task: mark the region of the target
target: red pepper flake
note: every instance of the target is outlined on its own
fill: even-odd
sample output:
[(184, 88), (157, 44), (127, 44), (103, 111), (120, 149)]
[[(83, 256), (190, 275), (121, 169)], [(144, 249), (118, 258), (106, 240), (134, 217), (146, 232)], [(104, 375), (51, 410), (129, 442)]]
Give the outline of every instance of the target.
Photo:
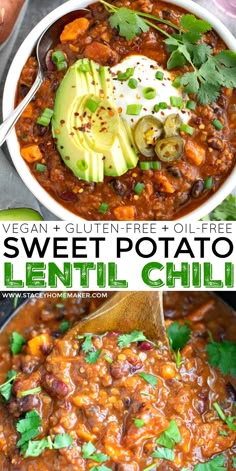
[(67, 156), (66, 155), (65, 160), (70, 160), (70, 158), (71, 157)]
[(164, 111), (161, 111), (161, 115), (164, 116), (165, 115)]
[(74, 132), (71, 132), (69, 135), (73, 137), (75, 134)]
[(107, 128), (103, 127), (102, 129), (101, 127), (100, 133), (103, 132), (107, 131)]
[(83, 117), (86, 117), (87, 113), (86, 111), (83, 113)]
[(143, 108), (144, 111), (148, 111), (147, 108)]
[(122, 108), (120, 107), (119, 106), (118, 111), (119, 114), (122, 113)]
[(76, 88), (76, 86), (74, 85), (70, 88)]
[(63, 126), (64, 123), (65, 125), (65, 120), (60, 120), (60, 124)]
[(75, 111), (74, 116), (79, 116), (79, 114), (80, 113), (76, 112)]

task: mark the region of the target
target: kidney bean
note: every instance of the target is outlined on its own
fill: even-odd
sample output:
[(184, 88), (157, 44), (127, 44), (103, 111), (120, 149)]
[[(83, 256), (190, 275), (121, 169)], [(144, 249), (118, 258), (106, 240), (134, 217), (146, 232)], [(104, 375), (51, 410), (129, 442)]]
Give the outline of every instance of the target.
[(115, 379), (119, 379), (123, 377), (123, 376), (127, 376), (129, 373), (131, 368), (128, 362), (126, 361), (120, 362), (122, 361), (115, 361), (111, 366), (110, 370), (111, 376)]
[(138, 344), (139, 349), (143, 351), (146, 351), (154, 349), (153, 348), (153, 346), (150, 342), (144, 341), (140, 342)]
[(53, 395), (51, 396), (56, 396), (60, 398), (66, 397), (69, 394), (70, 390), (69, 386), (63, 381), (58, 379), (51, 374), (46, 374), (44, 380), (45, 384), (45, 388)]
[(76, 202), (77, 200), (77, 195), (72, 192), (68, 191), (64, 191), (58, 195), (62, 200), (69, 202)]
[(193, 185), (191, 191), (191, 196), (194, 198), (199, 198), (202, 194), (204, 190), (204, 181), (202, 179), (198, 179)]

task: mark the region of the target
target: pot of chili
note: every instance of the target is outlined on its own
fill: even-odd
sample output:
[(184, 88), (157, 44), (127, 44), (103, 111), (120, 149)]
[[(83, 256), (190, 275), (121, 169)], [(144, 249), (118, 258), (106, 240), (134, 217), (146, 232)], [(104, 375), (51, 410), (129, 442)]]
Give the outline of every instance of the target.
[[(211, 211), (230, 191), (234, 185), (235, 169), (235, 74), (236, 54), (235, 39), (222, 24), (209, 13), (191, 1), (170, 2), (134, 1), (131, 9), (128, 1), (108, 3), (102, 0), (97, 3), (80, 2), (79, 7), (89, 7), (88, 14), (67, 25), (61, 33), (60, 40), (45, 58), (49, 71), (40, 90), (22, 115), (9, 141), (11, 155), (22, 178), (39, 199), (56, 214), (64, 219), (115, 220), (159, 220), (185, 217), (198, 218)], [(9, 73), (4, 94), (4, 116), (8, 114), (13, 105), (9, 98), (13, 82), (17, 91), (15, 102), (19, 103), (34, 81), (37, 64), (31, 49), (41, 31), (57, 17), (78, 6), (78, 1), (72, 0), (54, 11), (39, 24), (28, 37), (17, 54)], [(17, 78), (16, 70), (23, 70)]]
[(58, 469), (73, 470), (113, 471), (175, 470), (206, 471), (210, 470), (233, 471), (235, 467), (235, 439), (236, 435), (235, 412), (235, 384), (236, 326), (235, 313), (218, 298), (209, 293), (192, 293), (177, 292), (165, 294), (164, 305), (167, 332), (172, 353), (162, 344), (155, 345), (139, 331), (126, 332), (105, 332), (101, 335), (86, 334), (69, 340), (65, 333), (79, 317), (94, 310), (98, 303), (87, 299), (82, 300), (75, 294), (74, 298), (42, 297), (28, 301), (1, 333), (1, 347), (0, 460), (2, 470)]

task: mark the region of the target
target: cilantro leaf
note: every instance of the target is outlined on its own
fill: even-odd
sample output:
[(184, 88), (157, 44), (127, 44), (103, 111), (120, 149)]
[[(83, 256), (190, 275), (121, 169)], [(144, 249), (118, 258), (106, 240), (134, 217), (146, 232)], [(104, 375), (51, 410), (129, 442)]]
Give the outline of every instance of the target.
[(149, 29), (149, 27), (143, 19), (139, 17), (137, 13), (134, 11), (124, 7), (117, 9), (117, 11), (109, 18), (109, 22), (112, 28), (114, 28), (118, 30), (120, 36), (124, 37), (128, 40), (132, 40), (135, 36), (139, 35), (143, 32), (147, 32)]
[(69, 434), (65, 433), (60, 433), (62, 434), (57, 434), (54, 439), (53, 446), (54, 449), (59, 449), (68, 447), (73, 443), (73, 439), (72, 438)]
[(185, 65), (186, 64), (186, 60), (182, 53), (177, 49), (174, 51), (173, 51), (167, 63), (167, 69), (170, 70), (176, 67), (181, 67)]
[(87, 356), (86, 354), (85, 360), (87, 363), (92, 364), (96, 363), (101, 353), (101, 350), (96, 350), (92, 352), (87, 353), (89, 354)]
[(111, 458), (107, 455), (102, 453), (95, 453), (96, 451), (96, 447), (91, 443), (93, 442), (88, 442), (82, 446), (82, 456), (84, 459), (88, 459), (101, 463), (109, 460)]
[(191, 335), (191, 331), (189, 327), (186, 324), (180, 325), (178, 321), (174, 321), (167, 329), (167, 333), (170, 344), (172, 349), (175, 351), (181, 350), (186, 345), (189, 340)]
[(168, 427), (160, 436), (156, 441), (158, 444), (163, 446), (169, 449), (173, 449), (176, 443), (180, 443), (181, 441), (181, 436), (177, 425), (175, 421), (176, 420), (171, 420), (169, 425)]
[(151, 374), (145, 373), (146, 372), (142, 372), (138, 373), (138, 377), (139, 376), (142, 378), (154, 388), (156, 387), (158, 380), (158, 378)]
[(208, 354), (208, 361), (211, 366), (217, 367), (224, 376), (228, 374), (233, 375), (231, 376), (236, 376), (236, 344), (230, 341), (224, 341), (219, 343), (213, 340), (207, 345), (206, 350)]
[(60, 332), (64, 333), (65, 332), (70, 328), (70, 322), (66, 320), (63, 320), (59, 326), (59, 328)]
[(222, 455), (218, 455), (209, 461), (205, 463), (198, 464), (194, 467), (194, 471), (227, 471), (227, 468), (223, 465), (225, 465), (225, 457)]
[(182, 16), (180, 20), (180, 24), (182, 28), (188, 31), (200, 33), (202, 34), (212, 29), (212, 26), (206, 21), (197, 19), (194, 15), (190, 14), (186, 14)]
[(83, 352), (87, 353), (94, 349), (94, 346), (92, 342), (92, 335), (88, 335), (87, 337), (86, 335), (84, 342), (82, 344), (82, 348)]
[(232, 463), (234, 468), (236, 468), (236, 457), (232, 457)]
[(232, 431), (236, 431), (236, 426), (233, 422), (236, 420), (236, 416), (226, 417), (223, 411), (219, 405), (219, 404), (215, 402), (213, 405), (219, 416), (228, 426)]
[(11, 337), (10, 340), (10, 348), (13, 355), (19, 354), (18, 353), (21, 351), (23, 344), (24, 346), (25, 340), (22, 335), (16, 332), (13, 332)]
[(92, 442), (87, 442), (89, 443), (85, 443), (82, 447), (82, 457), (85, 459), (89, 458), (94, 452), (95, 454), (96, 448), (93, 444)]
[(198, 76), (197, 73), (193, 72), (186, 72), (181, 78), (181, 85), (183, 85), (184, 86), (183, 91), (188, 94), (195, 94), (198, 92), (199, 88)]
[(173, 461), (175, 457), (175, 455), (174, 451), (166, 448), (158, 448), (153, 452), (151, 456), (154, 458), (165, 459), (169, 461)]
[(208, 57), (212, 52), (212, 48), (208, 45), (205, 43), (202, 43), (198, 44), (189, 44), (188, 43), (187, 48), (192, 58), (192, 61), (195, 66), (200, 66), (206, 61)]
[(7, 374), (7, 381), (1, 385), (0, 386), (0, 393), (6, 401), (8, 401), (11, 395), (12, 388), (12, 384), (15, 379), (17, 376), (17, 372), (13, 370), (9, 370)]
[(138, 331), (134, 330), (129, 334), (124, 334), (119, 336), (118, 339), (118, 343), (119, 347), (123, 348), (133, 342), (146, 341), (148, 340), (142, 331)]
[(145, 425), (145, 421), (141, 419), (135, 418), (132, 419), (134, 423), (137, 428), (141, 428)]
[(236, 196), (230, 195), (217, 207), (216, 207), (210, 215), (210, 220), (221, 221), (225, 220), (230, 221), (236, 221)]
[(29, 441), (26, 448), (24, 457), (26, 458), (29, 457), (37, 457), (47, 448), (49, 448), (49, 444), (48, 437), (41, 440)]
[(17, 422), (16, 427), (17, 431), (21, 434), (21, 438), (17, 441), (17, 446), (21, 447), (23, 445), (31, 439), (36, 437), (39, 433), (39, 428), (42, 424), (42, 420), (40, 415), (39, 414), (36, 410), (32, 410), (26, 414), (25, 418), (21, 419)]

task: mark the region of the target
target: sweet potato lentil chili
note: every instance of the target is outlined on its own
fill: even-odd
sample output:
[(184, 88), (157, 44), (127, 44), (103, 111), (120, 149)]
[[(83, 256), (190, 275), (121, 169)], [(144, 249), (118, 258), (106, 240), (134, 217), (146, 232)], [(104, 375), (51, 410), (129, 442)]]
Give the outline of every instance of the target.
[[(91, 4), (85, 17), (66, 27), (61, 36), (61, 41), (47, 56), (48, 71), (42, 86), (34, 99), (27, 107), (16, 126), (22, 154), (40, 185), (65, 207), (84, 219), (93, 220), (157, 220), (174, 219), (191, 211), (204, 202), (212, 193), (216, 192), (234, 166), (236, 138), (235, 132), (236, 112), (236, 100), (235, 81), (232, 77), (225, 81), (215, 69), (208, 70), (202, 81), (202, 94), (199, 101), (192, 91), (196, 85), (194, 81), (187, 85), (188, 97), (184, 96), (185, 104), (181, 98), (169, 97), (163, 101), (153, 99), (156, 92), (152, 87), (146, 87), (141, 102), (145, 111), (145, 100), (153, 103), (152, 117), (161, 117), (166, 111), (171, 110), (175, 116), (174, 143), (168, 141), (169, 151), (164, 159), (157, 157), (163, 154), (167, 142), (155, 147), (156, 155), (144, 156), (138, 147), (138, 163), (121, 175), (115, 176), (105, 176), (103, 182), (86, 181), (75, 176), (63, 161), (57, 149), (59, 128), (53, 138), (50, 123), (55, 102), (56, 93), (68, 69), (79, 60), (85, 58), (103, 66), (114, 67), (133, 55), (141, 55), (155, 62), (160, 69), (156, 76), (156, 88), (164, 87), (170, 78), (163, 78), (163, 73), (169, 68), (167, 62), (170, 57), (165, 39), (178, 32), (168, 22), (180, 28), (181, 19), (186, 12), (181, 8), (162, 1), (143, 0), (129, 1), (113, 1), (112, 10), (100, 3)], [(131, 39), (127, 39), (129, 32), (122, 35), (121, 28), (111, 26), (110, 19), (115, 6), (130, 8), (139, 12), (155, 15), (158, 21), (150, 20), (165, 33), (147, 25)], [(199, 41), (194, 41), (194, 36), (189, 47), (199, 46), (203, 48), (194, 60), (198, 68), (205, 61), (210, 54), (214, 56), (227, 48), (216, 32), (212, 29), (202, 34)], [(18, 86), (17, 103), (25, 96), (35, 79), (37, 67), (36, 59), (33, 55), (28, 60), (22, 71)], [(173, 67), (173, 60), (170, 72), (173, 79), (194, 70), (189, 62), (182, 66)], [(125, 71), (131, 71), (131, 75), (124, 77), (125, 82), (129, 79), (130, 94), (140, 81), (132, 78), (132, 66)], [(190, 112), (190, 121), (178, 127), (176, 123), (180, 114), (183, 118), (185, 112)], [(233, 52), (230, 60), (220, 59), (220, 70), (224, 70), (223, 63), (235, 67), (236, 61)], [(139, 114), (141, 105), (132, 104), (127, 114)], [(90, 99), (87, 105), (91, 113), (95, 112), (97, 104)], [(156, 136), (152, 134), (151, 140), (146, 137), (148, 148), (156, 143)], [(177, 65), (182, 64), (186, 60), (178, 56)], [(217, 87), (216, 79), (228, 86)], [(162, 142), (168, 134), (162, 128)], [(190, 35), (194, 35), (194, 26), (189, 26)], [(206, 76), (211, 81), (204, 90)], [(86, 133), (83, 127), (73, 129)], [(65, 161), (70, 160), (72, 156), (65, 156)], [(68, 98), (64, 95), (64, 108)], [(61, 119), (61, 128), (65, 124), (65, 120)], [(149, 65), (150, 69), (149, 76), (152, 71), (153, 65)], [(59, 148), (63, 153), (63, 144)], [(185, 106), (185, 110), (178, 110)]]
[[(208, 293), (176, 293), (165, 294), (164, 306), (167, 330), (172, 342), (174, 357), (170, 357), (164, 345), (154, 346), (147, 340), (135, 341), (137, 332), (127, 336), (112, 331), (101, 336), (89, 336), (71, 341), (63, 340), (63, 332), (81, 316), (93, 310), (97, 305), (98, 300), (71, 298), (66, 299), (46, 298), (31, 300), (4, 329), (0, 336), (0, 383), (4, 384), (8, 371), (8, 391), (1, 386), (0, 419), (0, 471), (64, 470), (69, 471), (142, 471), (146, 470), (233, 471), (235, 467), (236, 436), (235, 415), (236, 386), (235, 381), (235, 356), (236, 320), (232, 310)], [(219, 346), (216, 366), (211, 366)]]

